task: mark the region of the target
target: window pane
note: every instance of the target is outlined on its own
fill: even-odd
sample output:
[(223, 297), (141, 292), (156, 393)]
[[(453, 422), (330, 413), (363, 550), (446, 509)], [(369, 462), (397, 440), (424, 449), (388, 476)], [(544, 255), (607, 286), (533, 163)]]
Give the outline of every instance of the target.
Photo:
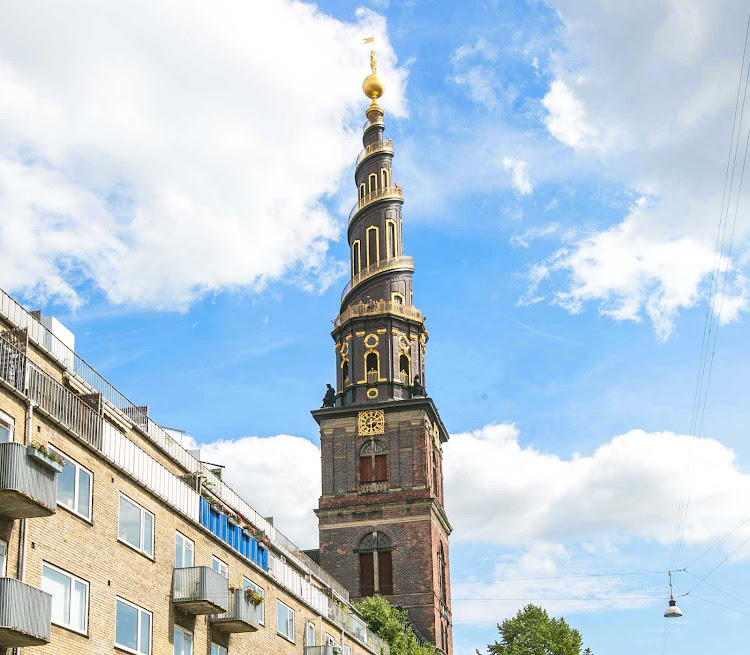
[(174, 633), (174, 655), (182, 655), (182, 646), (183, 648), (182, 639), (182, 631), (175, 626)]
[(0, 442), (10, 442), (10, 427), (3, 422), (0, 422)]
[(51, 614), (53, 622), (64, 625), (70, 625), (70, 605), (71, 583), (70, 577), (43, 565), (42, 590), (52, 595), (52, 610)]
[(184, 568), (183, 557), (183, 537), (177, 532), (175, 539), (175, 568)]
[(138, 617), (138, 611), (137, 609), (118, 600), (116, 608), (116, 634), (115, 641), (118, 645), (135, 650), (137, 647)]
[(288, 618), (286, 607), (277, 601), (277, 631), (285, 635), (289, 634), (288, 633), (287, 617)]
[(62, 471), (57, 476), (57, 500), (58, 504), (65, 506), (71, 509), (75, 510), (75, 489), (76, 467), (63, 458), (66, 463)]
[(4, 577), (6, 573), (7, 546), (6, 542), (0, 540), (0, 577)]
[(185, 633), (184, 638), (184, 651), (183, 655), (193, 655), (193, 637), (191, 634)]
[[(77, 510), (79, 514), (90, 519), (91, 476), (89, 473), (79, 468), (78, 471), (78, 482), (79, 486), (78, 491), (78, 506)], [(68, 468), (67, 466), (62, 470), (64, 471)]]
[(141, 512), (140, 508), (135, 505), (124, 497), (120, 497), (119, 514), (119, 528), (118, 537), (137, 548), (140, 548), (140, 528)]
[(144, 520), (144, 540), (143, 551), (149, 555), (153, 555), (153, 517), (145, 511), (143, 512)]
[(218, 647), (214, 644), (212, 644), (211, 649), (211, 655), (218, 655)]
[(184, 565), (186, 567), (192, 567), (194, 562), (193, 555), (193, 543), (188, 540), (185, 540)]
[(86, 585), (81, 582), (76, 580), (74, 585), (71, 606), (71, 626), (76, 629), (82, 631), (86, 631), (87, 597), (88, 590)]
[(151, 630), (150, 628), (151, 618), (149, 614), (145, 612), (141, 612), (140, 621), (140, 635), (141, 641), (140, 652), (145, 655), (149, 655), (150, 651), (150, 644)]

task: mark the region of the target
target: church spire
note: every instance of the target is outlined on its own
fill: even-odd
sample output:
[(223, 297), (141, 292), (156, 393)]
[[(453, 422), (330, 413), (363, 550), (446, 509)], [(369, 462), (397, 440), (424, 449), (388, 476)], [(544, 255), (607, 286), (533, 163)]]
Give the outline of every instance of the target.
[(403, 195), (401, 187), (392, 180), (393, 142), (384, 137), (384, 113), (377, 101), (383, 95), (384, 86), (378, 75), (375, 51), (370, 52), (371, 73), (363, 80), (363, 93), (372, 101), (366, 111), (367, 120), (363, 132), (363, 149), (356, 161), (355, 172), (358, 199), (350, 214), (348, 230), (351, 273), (350, 281), (343, 290), (339, 315), (334, 321), (333, 337), (336, 342), (337, 362), (337, 406), (407, 398), (424, 394), (424, 357), (427, 334), (421, 314), (412, 304), (413, 259), (403, 255), (401, 217)]

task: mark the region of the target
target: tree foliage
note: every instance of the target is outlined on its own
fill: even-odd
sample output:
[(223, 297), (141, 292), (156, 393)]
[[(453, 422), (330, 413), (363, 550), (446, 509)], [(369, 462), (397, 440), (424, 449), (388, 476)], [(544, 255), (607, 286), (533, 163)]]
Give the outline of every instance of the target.
[(430, 644), (420, 647), (414, 633), (410, 627), (406, 612), (397, 609), (382, 597), (370, 597), (365, 599), (357, 606), (369, 628), (382, 639), (390, 645), (391, 655), (436, 655), (436, 649)]
[(530, 604), (517, 612), (515, 618), (507, 619), (497, 626), (502, 640), (488, 646), (488, 655), (593, 655), (589, 648), (582, 651), (582, 637), (578, 630), (571, 628), (564, 619), (550, 618), (545, 610)]

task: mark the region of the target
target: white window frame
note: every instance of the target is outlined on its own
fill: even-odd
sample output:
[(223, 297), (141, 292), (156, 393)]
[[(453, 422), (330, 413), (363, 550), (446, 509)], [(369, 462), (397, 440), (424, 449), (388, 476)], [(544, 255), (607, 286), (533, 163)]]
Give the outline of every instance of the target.
[(4, 540), (0, 540), (0, 577), (6, 577), (7, 559), (8, 551), (7, 544)]
[[(142, 633), (141, 635), (142, 619), (142, 615), (145, 614), (149, 616), (149, 647), (148, 651), (145, 655), (151, 655), (153, 648), (153, 613), (119, 596), (115, 597), (115, 639), (114, 643), (116, 647), (130, 653), (137, 655), (144, 655), (141, 649)], [(117, 604), (118, 602), (131, 607), (138, 611), (137, 629), (137, 645), (135, 651), (127, 646), (117, 643), (117, 632), (116, 628), (117, 624)]]
[[(174, 632), (180, 632), (182, 636), (182, 645), (183, 645), (181, 654), (174, 651), (174, 655), (194, 655), (195, 649), (194, 636), (193, 632), (182, 627), (174, 624)], [(184, 649), (186, 635), (190, 637), (190, 652), (186, 653)]]
[[(228, 649), (212, 641), (211, 646), (211, 655), (214, 655), (215, 652), (218, 655), (228, 655)], [(216, 649), (216, 651), (213, 650)]]
[[(118, 541), (149, 558), (154, 559), (155, 523), (155, 515), (120, 491), (118, 503)], [(123, 499), (138, 508), (141, 512), (140, 519), (140, 547), (135, 546), (120, 536), (120, 504)], [(151, 518), (152, 524), (150, 552), (144, 549), (145, 531), (145, 523), (144, 516), (148, 514)]]
[[(195, 546), (194, 541), (190, 539), (183, 533), (177, 530), (175, 533), (175, 568), (190, 568), (195, 566)], [(182, 549), (182, 566), (178, 567), (176, 554), (177, 550), (177, 541), (179, 537), (183, 540)], [(188, 566), (184, 565), (185, 559), (185, 553), (190, 551), (192, 563)], [(187, 544), (189, 544), (189, 548), (185, 548)]]
[(258, 607), (259, 609), (259, 625), (265, 625), (265, 593), (263, 588), (258, 585), (247, 578), (243, 576), (242, 581), (243, 589), (250, 589), (254, 592), (264, 597), (264, 599)]
[[(2, 424), (7, 428), (9, 433), (8, 438), (8, 442), (12, 442), (14, 435), (14, 426), (15, 422), (13, 417), (2, 411), (0, 411), (0, 424)], [(0, 441), (1, 444), (4, 441)]]
[(315, 624), (311, 621), (306, 621), (305, 626), (305, 646), (308, 647), (317, 645), (316, 632), (316, 628)]
[[(295, 611), (277, 598), (277, 634), (282, 637), (295, 644)], [(286, 622), (288, 627), (290, 623), (289, 618), (291, 614), (291, 635), (287, 635), (279, 630), (279, 614), (283, 611), (287, 612), (287, 617)]]
[(351, 655), (351, 647), (347, 645), (343, 645), (342, 647), (343, 651), (343, 655)]
[[(73, 508), (59, 502), (59, 499), (56, 505), (82, 518), (91, 524), (92, 520), (93, 488), (93, 473), (56, 447), (49, 445), (48, 448), (63, 458), (67, 466), (71, 466), (75, 468), (74, 492)], [(80, 477), (81, 472), (89, 476), (89, 481), (88, 516), (82, 514), (78, 511), (80, 488)], [(58, 485), (59, 483), (59, 475), (58, 477)]]
[[(47, 568), (61, 575), (70, 579), (70, 589), (71, 595), (76, 582), (81, 583), (85, 588), (86, 592), (83, 619), (83, 629), (70, 623), (64, 623), (52, 620), (53, 624), (63, 627), (79, 634), (88, 635), (88, 620), (90, 601), (90, 587), (89, 582), (43, 560), (42, 565), (42, 589), (44, 585), (44, 569)], [(69, 607), (72, 609), (72, 599), (68, 598)]]
[[(214, 555), (212, 555), (212, 563), (211, 568), (221, 574), (223, 577), (228, 578), (228, 567), (227, 563), (222, 560)], [(218, 562), (218, 569), (213, 565)]]
[(329, 633), (325, 633), (324, 642), (323, 646), (324, 645), (328, 645), (335, 646), (336, 644), (335, 638), (331, 635)]

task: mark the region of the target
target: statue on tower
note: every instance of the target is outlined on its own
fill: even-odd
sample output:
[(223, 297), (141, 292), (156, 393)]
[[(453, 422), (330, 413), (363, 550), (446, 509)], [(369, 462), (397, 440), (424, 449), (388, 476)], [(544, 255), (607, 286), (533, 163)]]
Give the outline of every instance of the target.
[(335, 391), (330, 384), (326, 384), (327, 388), (325, 395), (323, 399), (321, 408), (330, 408), (335, 407)]
[(421, 396), (426, 396), (426, 391), (424, 387), (421, 383), (419, 375), (415, 375), (411, 387), (411, 393), (412, 397)]

